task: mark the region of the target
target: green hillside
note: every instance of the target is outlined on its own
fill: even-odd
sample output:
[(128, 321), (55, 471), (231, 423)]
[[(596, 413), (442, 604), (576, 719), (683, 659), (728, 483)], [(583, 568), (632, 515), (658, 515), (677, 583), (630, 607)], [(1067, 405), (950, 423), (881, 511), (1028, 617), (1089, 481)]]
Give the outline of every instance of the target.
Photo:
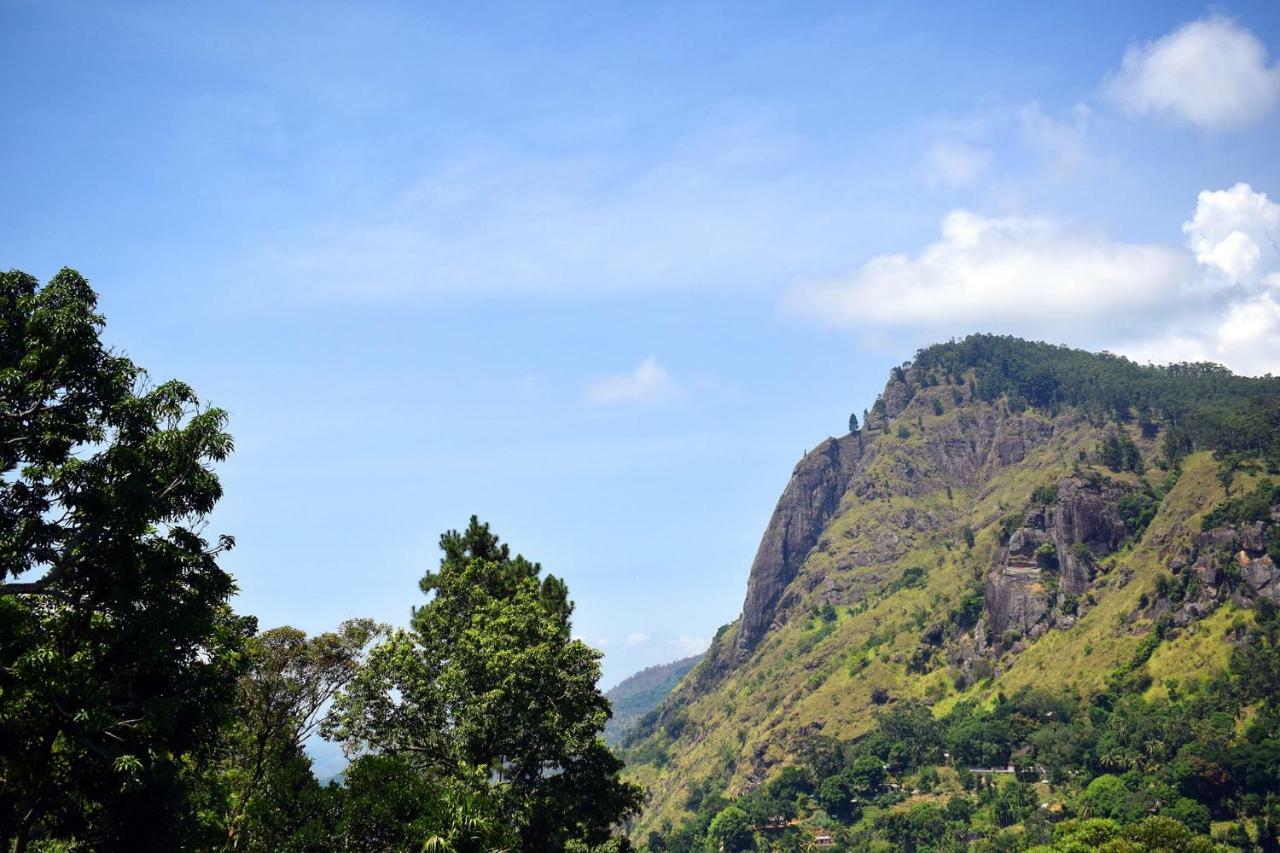
[[(1263, 477), (1279, 460), (1280, 380), (1236, 378), (1213, 366), (1141, 367), (1119, 358), (984, 335), (931, 348), (898, 370), (862, 420), (861, 431), (826, 441), (797, 465), (755, 559), (742, 618), (720, 630), (708, 654), (662, 705), (639, 722), (625, 741), (629, 774), (649, 789), (649, 802), (632, 836), (654, 849), (686, 849), (735, 798), (757, 809), (751, 824), (758, 842), (822, 832), (854, 849), (892, 837), (877, 815), (923, 803), (968, 802), (956, 770), (969, 777), (958, 748), (903, 757), (867, 745), (916, 742), (885, 730), (921, 708), (931, 725), (982, 733), (968, 718), (1044, 706), (1087, 727), (1106, 723), (1089, 710), (1102, 701), (1203, 701), (1245, 731), (1251, 702), (1218, 684), (1235, 649), (1244, 647), (1257, 603), (1280, 599), (1278, 531)], [(1076, 788), (1103, 773), (1095, 752), (1046, 766), (1053, 751), (1026, 732), (996, 738), (992, 750), (965, 750), (963, 759), (1021, 764), (1028, 784), (1052, 775), (1054, 789), (1022, 794), (1056, 813), (1079, 814)], [(896, 780), (873, 798), (829, 785), (827, 810), (820, 808), (823, 775), (847, 774), (856, 756), (871, 756)], [(993, 821), (961, 821), (968, 842), (1023, 828), (1023, 821)], [(764, 830), (780, 784), (793, 827)], [(1252, 832), (1263, 806), (1251, 801), (1233, 813), (1253, 815)], [(1232, 508), (1256, 493), (1247, 523)], [(859, 817), (835, 815), (852, 797)]]
[(612, 706), (612, 716), (604, 730), (604, 738), (610, 745), (617, 746), (636, 721), (654, 709), (700, 659), (702, 655), (694, 655), (669, 663), (648, 667), (628, 677), (605, 693)]

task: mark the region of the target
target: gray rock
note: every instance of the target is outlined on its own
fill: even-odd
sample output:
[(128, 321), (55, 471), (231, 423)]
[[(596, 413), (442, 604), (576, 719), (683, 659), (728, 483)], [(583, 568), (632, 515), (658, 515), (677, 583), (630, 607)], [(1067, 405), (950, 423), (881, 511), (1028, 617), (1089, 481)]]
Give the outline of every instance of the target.
[(1280, 604), (1280, 572), (1269, 555), (1264, 555), (1255, 559), (1249, 559), (1242, 551), (1242, 578), (1249, 591), (1255, 595), (1265, 597)]
[(1257, 557), (1267, 552), (1269, 543), (1268, 544), (1267, 524), (1261, 521), (1243, 526), (1240, 531), (1240, 542), (1242, 549), (1252, 557)]
[(856, 463), (864, 451), (864, 442), (852, 435), (837, 439), (828, 439), (804, 457), (797, 465), (777, 505), (759, 546), (750, 573), (740, 628), (735, 641), (735, 652), (740, 656), (753, 650), (774, 621), (776, 606), (788, 584), (795, 578), (806, 557), (818, 541), (824, 526), (836, 511), (849, 483)]

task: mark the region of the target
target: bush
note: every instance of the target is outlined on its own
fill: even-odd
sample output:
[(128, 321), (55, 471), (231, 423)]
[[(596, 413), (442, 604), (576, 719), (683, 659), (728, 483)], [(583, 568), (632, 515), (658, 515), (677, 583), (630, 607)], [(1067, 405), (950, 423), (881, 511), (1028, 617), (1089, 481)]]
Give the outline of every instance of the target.
[(1055, 502), (1058, 496), (1058, 487), (1055, 483), (1041, 485), (1035, 488), (1032, 494), (1031, 499), (1033, 503), (1043, 505), (1049, 504)]
[(1059, 562), (1056, 547), (1050, 542), (1045, 542), (1038, 547), (1035, 552), (1036, 563), (1040, 568), (1052, 571), (1056, 571), (1059, 567)]
[(1141, 536), (1155, 516), (1161, 503), (1153, 496), (1145, 492), (1134, 492), (1121, 497), (1118, 502), (1118, 510), (1132, 536), (1136, 538)]

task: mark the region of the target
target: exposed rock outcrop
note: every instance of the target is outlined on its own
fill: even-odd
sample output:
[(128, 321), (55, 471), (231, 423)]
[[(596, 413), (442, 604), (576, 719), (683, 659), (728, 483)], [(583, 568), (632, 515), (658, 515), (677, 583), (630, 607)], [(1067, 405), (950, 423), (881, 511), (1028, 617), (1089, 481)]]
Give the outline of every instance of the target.
[[(901, 469), (891, 486), (872, 462), (883, 451), (875, 437), (888, 429), (891, 420), (914, 409), (929, 413), (941, 392), (924, 385), (913, 369), (896, 370), (867, 417), (863, 433), (825, 441), (798, 463), (762, 538), (751, 569), (742, 617), (729, 660), (740, 661), (751, 652), (791, 605), (816, 588), (826, 590), (825, 599), (839, 604), (857, 601), (865, 594), (863, 578), (848, 576), (837, 582), (821, 577), (806, 578), (805, 589), (788, 589), (815, 546), (828, 551), (842, 572), (891, 563), (916, 544), (915, 533), (928, 534), (941, 524), (936, 514), (886, 515), (883, 524), (862, 531), (862, 542), (834, 548), (821, 534), (845, 498), (864, 504), (896, 495), (923, 495), (945, 486), (979, 485), (997, 469), (1023, 462), (1027, 454), (1054, 436), (1054, 424), (1031, 412), (1014, 414), (978, 404), (971, 410), (931, 424), (922, 441), (896, 451)], [(1091, 525), (1095, 514), (1083, 511), (1065, 523), (1081, 527), (1085, 538), (1098, 538)], [(1036, 609), (1034, 594), (1028, 601), (1029, 613)], [(1073, 563), (1076, 574), (1083, 570)]]
[[(1219, 600), (1231, 593), (1243, 603), (1262, 597), (1280, 604), (1280, 569), (1269, 551), (1273, 528), (1278, 522), (1273, 520), (1219, 527), (1202, 532), (1195, 538), (1190, 569), (1199, 585), (1199, 599), (1206, 601)], [(1273, 517), (1280, 517), (1280, 505), (1272, 510)]]
[(865, 445), (857, 436), (851, 435), (838, 439), (827, 439), (798, 463), (775, 509), (752, 564), (740, 626), (735, 642), (735, 652), (740, 655), (751, 652), (773, 622), (775, 608), (787, 586), (795, 577), (808, 554), (817, 543), (824, 526), (836, 511)]
[(995, 568), (989, 573), (986, 588), (986, 617), (993, 639), (998, 640), (1008, 632), (1034, 637), (1071, 616), (1058, 608), (1061, 595), (1077, 596), (1085, 592), (1094, 580), (1095, 560), (1120, 548), (1130, 533), (1118, 509), (1120, 499), (1130, 490), (1120, 485), (1095, 478), (1067, 477), (1056, 482), (1056, 498), (1042, 506), (1033, 506), (1024, 514), (1023, 525), (1012, 532), (1006, 545), (997, 552)]

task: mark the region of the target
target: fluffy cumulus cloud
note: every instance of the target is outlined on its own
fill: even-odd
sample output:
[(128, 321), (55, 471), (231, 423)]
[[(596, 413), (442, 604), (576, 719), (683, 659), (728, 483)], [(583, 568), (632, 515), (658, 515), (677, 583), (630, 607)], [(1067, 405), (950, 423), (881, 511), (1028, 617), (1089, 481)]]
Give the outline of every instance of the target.
[(1280, 67), (1269, 63), (1266, 46), (1252, 33), (1228, 18), (1217, 15), (1188, 24), (1158, 40), (1128, 49), (1119, 71), (1110, 78), (1106, 87), (1111, 97), (1132, 114), (1170, 117), (1212, 130), (1238, 127), (1259, 119), (1273, 108), (1280, 96)]
[(966, 211), (951, 212), (943, 220), (939, 238), (915, 254), (883, 255), (840, 277), (796, 283), (785, 297), (794, 310), (823, 321), (870, 332), (913, 331), (920, 337), (938, 337), (978, 330), (1007, 332), (1114, 349), (1145, 361), (1216, 360), (1244, 373), (1280, 372), (1280, 259), (1275, 248), (1280, 237), (1280, 207), (1245, 183), (1226, 190), (1201, 192), (1194, 215), (1183, 226), (1187, 247), (1122, 242), (1042, 217), (989, 217)]
[(1239, 183), (1227, 190), (1200, 192), (1194, 217), (1183, 226), (1189, 245), (1199, 263), (1220, 272), (1229, 283), (1251, 286), (1258, 284), (1262, 276), (1271, 275), (1273, 283), (1280, 283), (1275, 272), (1280, 266), (1276, 243), (1280, 240), (1280, 206), (1261, 193), (1253, 191), (1249, 184)]
[(1255, 375), (1265, 373), (1280, 374), (1280, 305), (1271, 293), (1263, 293), (1246, 301), (1231, 305), (1217, 331), (1216, 359), (1231, 366), (1239, 372)]
[(621, 374), (601, 377), (592, 382), (587, 388), (584, 396), (587, 401), (594, 404), (642, 403), (654, 402), (669, 398), (676, 393), (676, 385), (668, 373), (654, 357), (646, 357), (633, 371)]
[(962, 142), (937, 142), (930, 147), (925, 159), (925, 174), (926, 182), (932, 185), (941, 185), (954, 188), (966, 187), (972, 184), (990, 164), (992, 160), (992, 151), (972, 146)]

